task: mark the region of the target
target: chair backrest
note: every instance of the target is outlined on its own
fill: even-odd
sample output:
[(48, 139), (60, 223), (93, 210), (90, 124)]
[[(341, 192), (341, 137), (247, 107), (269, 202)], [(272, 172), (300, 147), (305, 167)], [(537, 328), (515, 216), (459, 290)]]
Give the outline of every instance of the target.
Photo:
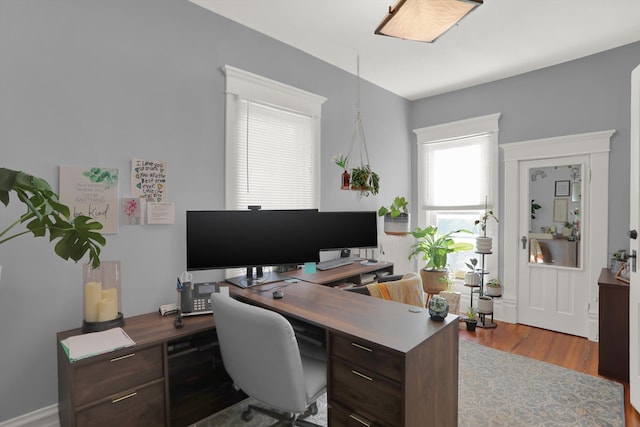
[(240, 302), (229, 296), (213, 293), (211, 299), (218, 338), (224, 365), (235, 384), (247, 394), (263, 403), (279, 410), (298, 413), (303, 412), (307, 404), (302, 363), (299, 349), (292, 326), (283, 316), (275, 312)]
[(370, 294), (375, 297), (396, 301), (421, 307), (425, 307), (426, 301), (426, 297), (423, 289), (421, 277), (418, 273), (410, 272), (395, 280), (371, 284), (366, 286)]

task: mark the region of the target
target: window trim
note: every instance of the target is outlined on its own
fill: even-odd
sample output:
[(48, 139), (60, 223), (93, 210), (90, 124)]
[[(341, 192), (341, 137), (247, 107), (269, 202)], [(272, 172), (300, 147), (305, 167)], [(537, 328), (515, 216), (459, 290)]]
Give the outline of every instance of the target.
[[(274, 106), (310, 116), (312, 120), (312, 129), (313, 137), (316, 142), (313, 154), (314, 160), (313, 164), (314, 170), (313, 180), (314, 202), (315, 207), (320, 207), (321, 183), (321, 111), (322, 105), (328, 98), (254, 74), (229, 65), (224, 65), (222, 69), (226, 76), (225, 162), (225, 166), (230, 164), (231, 159), (235, 157), (236, 125), (238, 118), (237, 99), (243, 99)], [(225, 205), (228, 209), (232, 208), (232, 191), (234, 179), (233, 171), (226, 168), (225, 173)]]
[[(489, 209), (494, 211), (498, 217), (500, 212), (499, 181), (499, 147), (498, 136), (499, 128), (498, 123), (501, 113), (496, 113), (487, 115), (415, 129), (414, 132), (417, 136), (417, 151), (418, 155), (417, 170), (418, 210), (418, 226), (424, 228), (427, 224), (426, 203), (422, 186), (425, 181), (425, 171), (422, 165), (422, 148), (429, 144), (450, 141), (481, 134), (488, 134), (490, 147), (489, 146), (490, 177), (491, 193), (488, 197), (490, 205)], [(499, 223), (490, 234), (494, 241), (493, 246), (493, 256), (487, 257), (485, 266), (494, 276), (499, 277), (499, 262), (500, 258), (499, 249), (500, 228)], [(474, 209), (478, 207), (457, 207), (454, 209)]]

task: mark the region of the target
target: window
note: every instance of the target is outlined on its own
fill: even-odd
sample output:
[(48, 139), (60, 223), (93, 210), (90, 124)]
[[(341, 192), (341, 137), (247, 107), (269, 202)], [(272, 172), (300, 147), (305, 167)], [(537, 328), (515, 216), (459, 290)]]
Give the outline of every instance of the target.
[[(498, 211), (498, 126), (499, 113), (486, 116), (424, 128), (416, 130), (418, 147), (418, 199), (419, 207), (418, 226), (423, 227), (430, 225), (437, 226), (439, 232), (445, 233), (459, 229), (472, 230), (473, 234), (460, 233), (455, 236), (456, 241), (475, 243), (475, 239), (481, 232), (480, 227), (473, 224), (484, 214), (485, 205), (497, 215)], [(493, 255), (485, 257), (485, 269), (490, 271), (491, 277), (498, 277), (498, 234), (499, 228), (497, 223), (489, 221), (487, 228), (487, 236), (493, 237)], [(471, 258), (481, 258), (478, 254), (468, 252), (450, 253), (447, 261), (458, 278), (468, 269), (464, 264)]]
[[(320, 208), (320, 133), (321, 105), (327, 99), (227, 65), (223, 68), (226, 76), (225, 192), (225, 207), (229, 210), (245, 210), (252, 205), (258, 205), (265, 209), (301, 209)], [(235, 277), (243, 274), (242, 269), (227, 269), (226, 277)]]
[(227, 91), (226, 112), (226, 160), (225, 204), (227, 209), (246, 209), (250, 205), (260, 205), (264, 209), (319, 208), (320, 166), (320, 128), (321, 106), (325, 98), (225, 65)]

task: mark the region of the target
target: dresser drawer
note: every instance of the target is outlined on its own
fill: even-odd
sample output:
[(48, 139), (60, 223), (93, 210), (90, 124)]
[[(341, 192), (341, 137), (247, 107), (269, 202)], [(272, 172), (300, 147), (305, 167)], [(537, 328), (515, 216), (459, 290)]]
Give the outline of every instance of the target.
[(333, 402), (328, 409), (328, 418), (332, 427), (385, 427), (388, 425), (376, 421), (362, 415), (355, 411), (351, 411), (344, 407)]
[(403, 390), (399, 384), (391, 381), (373, 372), (353, 364), (345, 362), (336, 358), (331, 358), (330, 380), (332, 400), (352, 408), (357, 412), (370, 419), (380, 419), (392, 425), (402, 425), (404, 409)]
[(105, 397), (163, 377), (163, 360), (162, 345), (152, 347), (140, 350), (134, 350), (123, 355), (80, 366), (75, 369), (73, 384), (71, 392), (76, 406), (88, 403)]
[(404, 379), (404, 358), (400, 355), (376, 348), (366, 341), (351, 337), (331, 334), (331, 354), (337, 356), (378, 374), (389, 378), (398, 382), (402, 383)]
[(76, 414), (76, 427), (101, 427), (108, 425), (122, 427), (140, 427), (145, 426), (154, 427), (165, 426), (165, 420), (164, 381), (157, 381), (156, 383), (137, 389), (133, 389), (111, 398)]

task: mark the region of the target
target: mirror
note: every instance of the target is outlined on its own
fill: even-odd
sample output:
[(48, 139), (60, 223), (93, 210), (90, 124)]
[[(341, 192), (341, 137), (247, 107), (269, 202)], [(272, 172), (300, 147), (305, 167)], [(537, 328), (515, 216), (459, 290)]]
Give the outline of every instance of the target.
[(565, 165), (529, 169), (529, 192), (531, 203), (531, 210), (529, 231), (529, 263), (563, 267), (580, 268), (581, 237), (580, 216), (582, 197), (582, 165)]

